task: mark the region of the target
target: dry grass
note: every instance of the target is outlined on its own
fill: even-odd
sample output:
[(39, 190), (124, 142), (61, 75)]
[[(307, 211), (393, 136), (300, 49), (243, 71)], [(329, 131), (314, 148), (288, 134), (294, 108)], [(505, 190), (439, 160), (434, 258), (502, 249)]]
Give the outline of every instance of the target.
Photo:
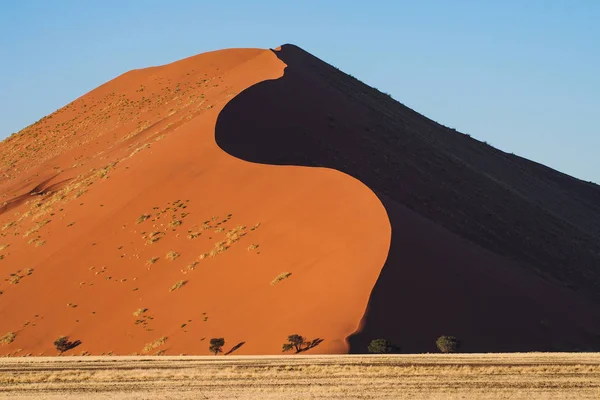
[(6, 345), (11, 343), (15, 340), (16, 336), (17, 335), (13, 332), (7, 332), (4, 336), (0, 337), (0, 345)]
[(187, 282), (186, 280), (180, 280), (170, 287), (169, 292), (175, 291), (176, 290), (184, 286)]
[(12, 227), (16, 225), (16, 222), (15, 221), (12, 221), (8, 222), (4, 225), (3, 225), (2, 229), (3, 231)]
[(177, 219), (174, 219), (170, 221), (169, 225), (171, 228), (175, 228), (181, 225), (182, 223), (182, 221)]
[(274, 285), (287, 278), (292, 275), (290, 272), (286, 272), (279, 274), (271, 283), (271, 285)]
[(140, 308), (136, 310), (133, 314), (135, 316), (139, 316), (143, 314), (147, 311), (147, 308)]
[(189, 231), (189, 234), (187, 236), (188, 239), (194, 239), (200, 236), (202, 234), (199, 232), (195, 232)]
[(36, 232), (44, 226), (50, 222), (50, 220), (46, 220), (39, 222), (33, 227), (24, 233), (23, 237), (26, 237)]
[(149, 214), (142, 214), (141, 216), (137, 218), (136, 223), (138, 224), (142, 223), (151, 217), (151, 215)]
[(151, 265), (155, 263), (159, 260), (159, 257), (152, 257), (148, 260), (147, 261), (147, 265)]
[[(186, 399), (268, 399), (272, 400), (315, 399), (524, 399), (598, 399), (600, 395), (600, 354), (551, 354), (529, 353), (523, 354), (440, 355), (350, 356), (162, 357), (104, 357), (10, 358), (0, 359), (0, 395), (11, 398), (68, 399), (82, 398), (149, 399), (169, 398)], [(157, 349), (167, 341), (165, 337), (147, 345), (149, 351)]]
[(143, 353), (147, 353), (161, 346), (166, 342), (168, 338), (164, 336), (150, 343), (147, 343), (144, 347), (142, 351)]
[(148, 239), (146, 243), (148, 244), (152, 244), (158, 241), (165, 235), (164, 232), (156, 231), (150, 234)]

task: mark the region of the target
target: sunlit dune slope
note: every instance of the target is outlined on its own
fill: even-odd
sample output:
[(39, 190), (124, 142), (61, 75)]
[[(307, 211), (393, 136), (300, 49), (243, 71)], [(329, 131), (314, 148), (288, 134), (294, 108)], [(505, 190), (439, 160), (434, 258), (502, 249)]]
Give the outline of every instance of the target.
[[(224, 152), (215, 143), (215, 122), (225, 104), (245, 89), (261, 81), (281, 78), (286, 66), (271, 50), (235, 49), (202, 54), (164, 66), (131, 71), (103, 85), (1, 143), (0, 275), (0, 336), (5, 335), (0, 346), (0, 355), (57, 354), (52, 341), (63, 335), (81, 343), (67, 353), (116, 354), (208, 354), (209, 338), (225, 337), (224, 352), (234, 349), (236, 354), (279, 354), (287, 335), (297, 333), (318, 344), (308, 352), (337, 353), (350, 350), (345, 339), (357, 329), (388, 252), (391, 232), (385, 209), (374, 193), (359, 181), (339, 171), (324, 168), (282, 167), (246, 162)], [(251, 135), (254, 128), (251, 123), (238, 134)]]

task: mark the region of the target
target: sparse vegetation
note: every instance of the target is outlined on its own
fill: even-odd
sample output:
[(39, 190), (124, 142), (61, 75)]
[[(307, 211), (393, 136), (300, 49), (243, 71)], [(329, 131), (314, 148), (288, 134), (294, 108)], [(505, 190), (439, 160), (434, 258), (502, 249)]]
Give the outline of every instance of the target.
[(166, 256), (166, 258), (170, 260), (174, 260), (180, 256), (180, 254), (174, 251), (169, 251)]
[(142, 214), (141, 216), (137, 218), (136, 223), (138, 224), (142, 223), (151, 217), (151, 215), (149, 214)]
[(169, 292), (175, 291), (176, 290), (184, 286), (187, 282), (186, 280), (180, 280), (170, 287)]
[(181, 225), (182, 223), (182, 221), (177, 219), (174, 219), (170, 221), (169, 225), (171, 228), (175, 228)]
[(143, 353), (147, 353), (163, 345), (169, 339), (165, 336), (162, 336), (162, 337), (154, 341), (155, 342), (148, 343), (145, 345), (142, 351)]
[(3, 225), (2, 229), (3, 231), (12, 227), (16, 225), (16, 222), (15, 221), (11, 221), (9, 222), (4, 225)]
[(291, 276), (292, 274), (289, 272), (285, 272), (280, 274), (271, 282), (271, 285), (274, 285), (287, 278)]
[(195, 261), (193, 262), (187, 266), (187, 269), (190, 270), (194, 270), (198, 263), (199, 262)]
[(7, 332), (4, 336), (0, 337), (0, 344), (3, 345), (7, 345), (11, 343), (15, 340), (16, 336), (17, 335), (13, 332)]
[(155, 263), (159, 260), (159, 257), (151, 257), (147, 262), (148, 265), (151, 265)]
[(190, 239), (194, 239), (200, 236), (202, 234), (199, 232), (195, 232), (189, 231), (187, 238)]
[(49, 220), (45, 220), (40, 222), (39, 222), (33, 227), (24, 233), (23, 237), (26, 237), (36, 232), (51, 221)]
[(222, 347), (224, 346), (225, 342), (224, 338), (212, 338), (211, 340), (210, 338), (210, 343), (209, 350), (216, 355), (221, 352), (222, 352)]
[(147, 311), (147, 308), (139, 308), (132, 314), (137, 317), (137, 316), (141, 316), (143, 314)]
[(152, 244), (160, 240), (164, 235), (164, 233), (159, 231), (154, 231), (156, 232), (152, 232), (149, 236), (149, 239), (147, 240), (147, 244)]

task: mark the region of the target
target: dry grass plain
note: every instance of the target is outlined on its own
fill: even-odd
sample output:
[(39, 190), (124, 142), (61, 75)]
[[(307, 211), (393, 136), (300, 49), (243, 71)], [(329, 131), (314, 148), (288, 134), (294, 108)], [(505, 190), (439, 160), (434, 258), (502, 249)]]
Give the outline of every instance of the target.
[(34, 357), (0, 359), (0, 398), (70, 399), (287, 399), (530, 399), (600, 399), (600, 353), (524, 353), (519, 354), (402, 355), (392, 356), (296, 356), (142, 357)]

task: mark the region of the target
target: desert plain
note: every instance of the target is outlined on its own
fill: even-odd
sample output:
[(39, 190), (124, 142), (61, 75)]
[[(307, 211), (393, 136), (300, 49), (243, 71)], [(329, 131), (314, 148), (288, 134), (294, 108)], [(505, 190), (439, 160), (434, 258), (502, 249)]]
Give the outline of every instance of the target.
[(222, 399), (344, 399), (600, 399), (600, 355), (589, 353), (515, 353), (507, 354), (341, 355), (253, 356), (235, 356), (93, 357), (60, 357), (6, 358), (0, 359), (0, 397), (22, 399)]

